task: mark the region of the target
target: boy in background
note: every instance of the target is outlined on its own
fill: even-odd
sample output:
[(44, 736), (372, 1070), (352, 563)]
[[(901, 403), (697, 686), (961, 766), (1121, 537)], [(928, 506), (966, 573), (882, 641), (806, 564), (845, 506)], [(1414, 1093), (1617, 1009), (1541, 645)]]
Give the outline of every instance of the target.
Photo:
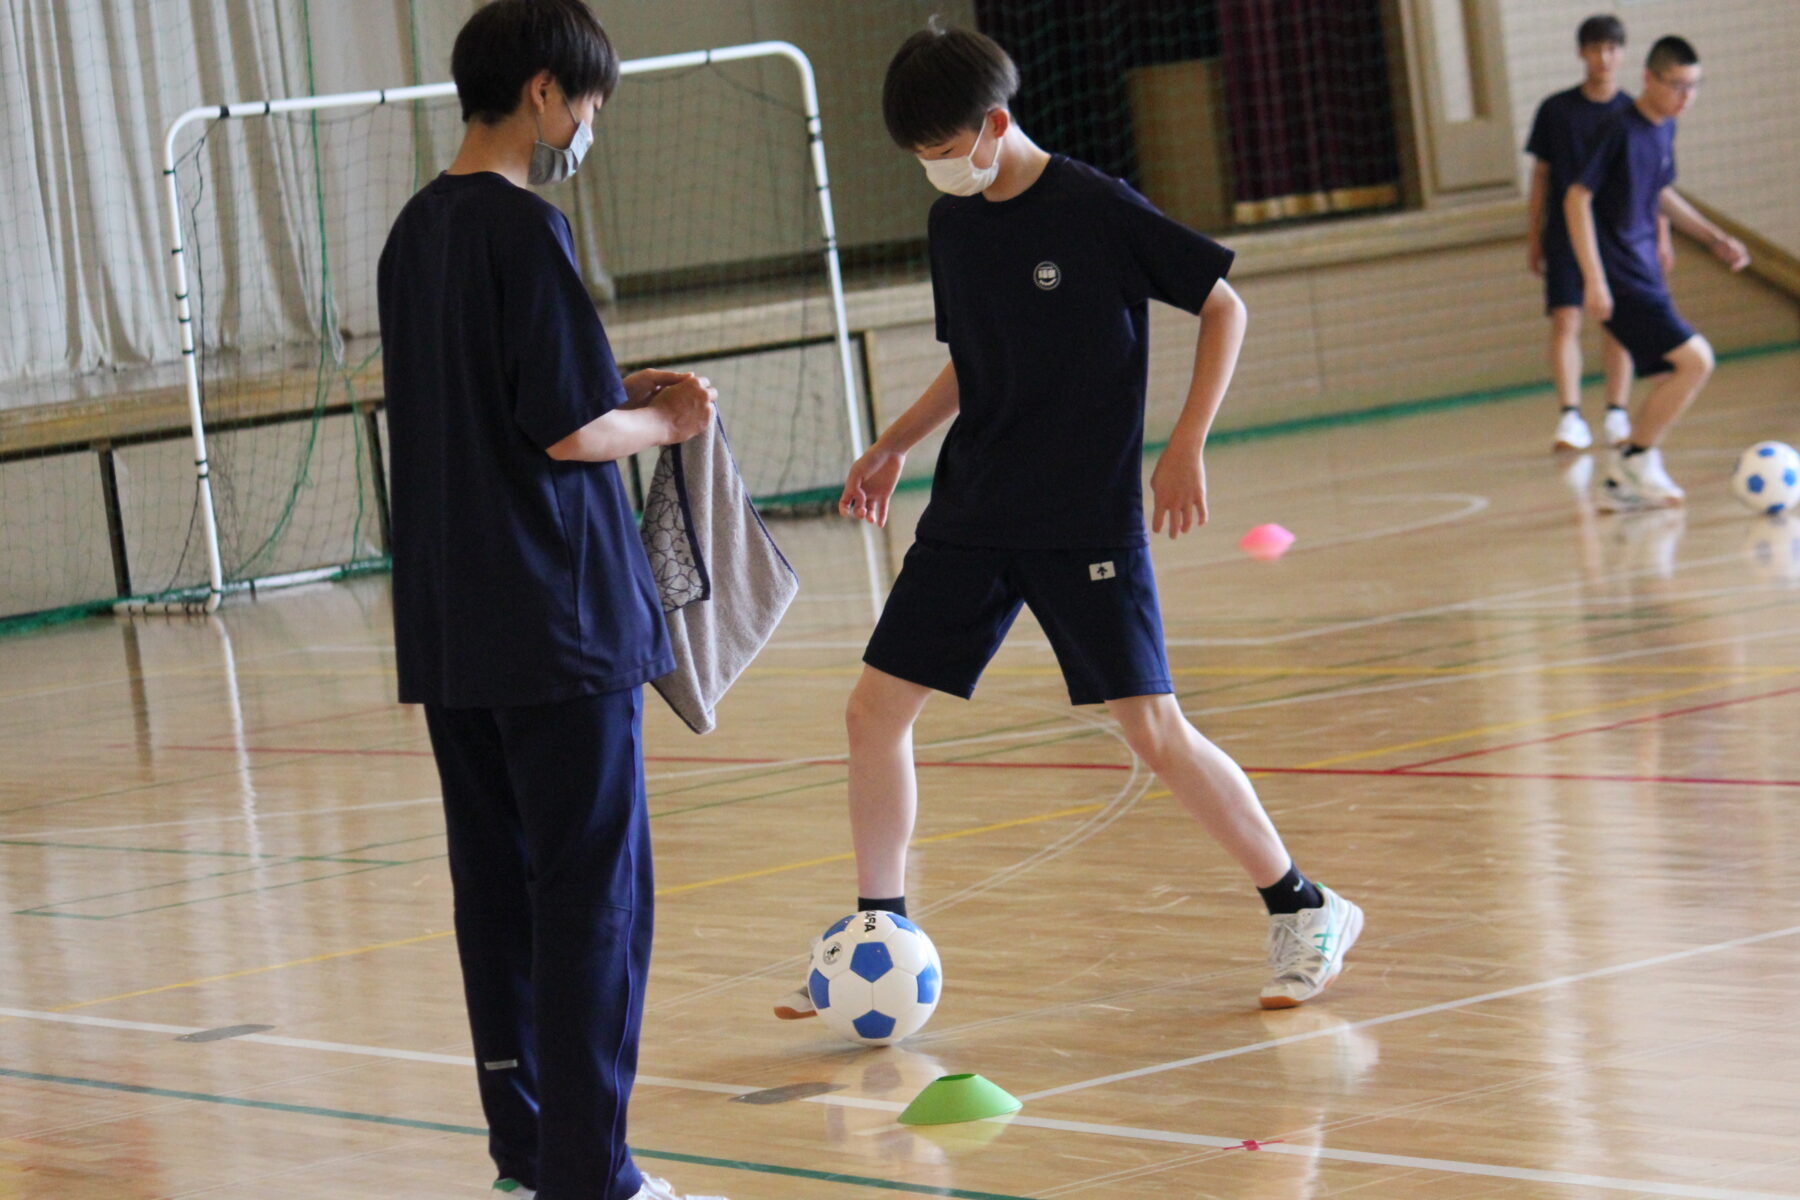
[[(1528, 268), (1543, 278), (1550, 326), (1549, 359), (1560, 416), (1554, 437), (1554, 448), (1581, 451), (1590, 448), (1594, 438), (1581, 413), (1582, 350), (1581, 345), (1583, 290), (1580, 266), (1569, 239), (1561, 201), (1578, 168), (1585, 162), (1598, 129), (1633, 100), (1618, 87), (1616, 77), (1624, 56), (1626, 29), (1616, 17), (1600, 14), (1586, 19), (1577, 30), (1577, 47), (1586, 74), (1581, 85), (1550, 95), (1539, 107), (1525, 151), (1535, 158), (1528, 196)], [(1608, 445), (1622, 445), (1631, 435), (1627, 408), (1632, 380), (1630, 356), (1616, 340), (1605, 337), (1606, 409), (1602, 431)]]
[(1712, 347), (1678, 313), (1669, 293), (1658, 248), (1658, 221), (1666, 216), (1679, 231), (1703, 243), (1734, 272), (1750, 262), (1745, 246), (1702, 216), (1674, 190), (1676, 120), (1692, 102), (1703, 76), (1697, 52), (1686, 40), (1671, 36), (1656, 41), (1647, 58), (1642, 93), (1603, 126), (1563, 201), (1568, 228), (1582, 270), (1585, 308), (1630, 353), (1637, 376), (1662, 376), (1644, 402), (1630, 439), (1614, 456), (1597, 501), (1603, 509), (1625, 511), (1681, 505), (1686, 495), (1664, 468), (1659, 445), (1710, 377), (1715, 362)]
[[(1037, 146), (1010, 116), (1019, 76), (1012, 60), (989, 37), (934, 25), (906, 40), (888, 67), (882, 103), (889, 133), (944, 193), (929, 213), (929, 244), (938, 337), (949, 344), (951, 362), (851, 469), (839, 506), (845, 515), (883, 525), (909, 449), (954, 418), (939, 457), (930, 502), (864, 656), (865, 668), (848, 702), (849, 800), (861, 909), (906, 914), (905, 865), (918, 802), (911, 730), (933, 690), (967, 699), (1023, 604), (1029, 604), (1055, 650), (1073, 704), (1106, 704), (1129, 745), (1247, 874), (1268, 907), (1270, 974), (1259, 995), (1263, 1008), (1289, 1008), (1314, 998), (1336, 978), (1363, 925), (1362, 910), (1299, 872), (1240, 766), (1191, 726), (1173, 692), (1146, 529), (1141, 474), (1150, 298), (1201, 316), (1201, 332), (1185, 407), (1152, 476), (1154, 530), (1174, 537), (1203, 525), (1207, 514), (1202, 450), (1237, 361), (1246, 323), (1245, 305), (1225, 280), (1233, 252), (1164, 216), (1124, 182)], [(804, 987), (777, 1005), (778, 1017), (812, 1016), (816, 1002)]]

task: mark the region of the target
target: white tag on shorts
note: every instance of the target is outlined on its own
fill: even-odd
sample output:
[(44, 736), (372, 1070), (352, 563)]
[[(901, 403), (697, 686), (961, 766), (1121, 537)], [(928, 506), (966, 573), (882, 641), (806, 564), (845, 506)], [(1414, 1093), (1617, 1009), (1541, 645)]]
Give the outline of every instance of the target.
[(1090, 581), (1101, 581), (1117, 577), (1113, 561), (1098, 562), (1089, 565)]

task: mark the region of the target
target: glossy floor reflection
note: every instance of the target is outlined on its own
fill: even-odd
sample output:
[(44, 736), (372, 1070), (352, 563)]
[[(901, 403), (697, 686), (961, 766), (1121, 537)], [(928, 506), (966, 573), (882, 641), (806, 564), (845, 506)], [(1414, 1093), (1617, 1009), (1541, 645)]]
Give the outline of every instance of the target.
[[(840, 714), (871, 619), (864, 537), (835, 520), (774, 523), (806, 587), (779, 638), (721, 709), (719, 732), (698, 740), (652, 701), (649, 744), (661, 911), (634, 1138), (651, 1170), (741, 1200), (882, 1196), (1165, 1198), (1800, 1197), (1800, 743), (1800, 526), (1747, 517), (1726, 488), (1735, 452), (1762, 437), (1800, 442), (1800, 354), (1729, 363), (1669, 447), (1669, 467), (1693, 497), (1687, 510), (1619, 517), (1594, 512), (1583, 460), (1548, 456), (1545, 397), (1215, 448), (1209, 458), (1214, 521), (1202, 535), (1155, 547), (1181, 699), (1198, 724), (1250, 768), (1304, 868), (1365, 905), (1370, 925), (1348, 971), (1321, 1003), (1289, 1012), (1258, 1011), (1262, 923), (1254, 895), (1130, 755), (1102, 712), (1070, 709), (1042, 634), (1023, 619), (972, 703), (935, 699), (920, 726), (922, 813), (910, 891), (946, 962), (946, 997), (931, 1026), (902, 1048), (867, 1052), (767, 1015), (813, 935), (852, 903)], [(112, 1200), (200, 1196), (290, 1200), (480, 1196), (489, 1182), (462, 1021), (433, 771), (420, 714), (393, 704), (386, 580), (377, 578), (231, 604), (215, 621), (92, 621), (0, 643), (0, 1197)], [(1010, 1122), (934, 1129), (899, 1127), (892, 1116), (938, 1073), (978, 1070), (1026, 1101)], [(1277, 562), (1245, 558), (1236, 539), (1266, 521), (1299, 535)], [(877, 558), (897, 565), (922, 497), (907, 493)]]

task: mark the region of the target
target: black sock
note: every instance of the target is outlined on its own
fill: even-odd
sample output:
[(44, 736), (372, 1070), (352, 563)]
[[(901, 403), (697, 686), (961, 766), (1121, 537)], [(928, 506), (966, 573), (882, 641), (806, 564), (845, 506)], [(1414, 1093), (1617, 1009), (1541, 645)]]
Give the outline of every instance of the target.
[(1622, 456), (1628, 458), (1643, 454), (1649, 448), (1633, 442), (1626, 445), (1622, 452)]
[(875, 911), (887, 912), (903, 917), (907, 915), (906, 897), (902, 896), (885, 899), (873, 899), (859, 896), (857, 903), (857, 912)]
[(1307, 880), (1298, 870), (1296, 866), (1291, 865), (1286, 874), (1272, 885), (1258, 890), (1270, 914), (1294, 913), (1305, 909), (1323, 907), (1324, 899), (1317, 885)]
[(1580, 410), (1578, 405), (1563, 405), (1560, 410), (1566, 414), (1571, 412), (1575, 413), (1579, 413)]
[(1624, 405), (1608, 403), (1607, 407), (1609, 411), (1619, 411), (1623, 412), (1627, 411), (1627, 407)]

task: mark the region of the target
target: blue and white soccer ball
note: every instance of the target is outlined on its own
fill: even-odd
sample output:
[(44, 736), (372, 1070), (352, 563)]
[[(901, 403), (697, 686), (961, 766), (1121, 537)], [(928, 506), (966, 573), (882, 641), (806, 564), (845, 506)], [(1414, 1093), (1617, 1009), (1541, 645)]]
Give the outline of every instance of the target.
[(940, 958), (930, 938), (915, 924), (903, 916), (874, 911), (849, 914), (828, 928), (813, 948), (808, 988), (818, 1013), (832, 1030), (850, 1040), (873, 1045), (892, 1044), (920, 1030), (936, 1008), (943, 984)]
[(1754, 444), (1740, 456), (1733, 478), (1733, 492), (1741, 502), (1752, 511), (1766, 515), (1776, 515), (1793, 511), (1800, 502), (1800, 453), (1785, 443), (1767, 441)]

